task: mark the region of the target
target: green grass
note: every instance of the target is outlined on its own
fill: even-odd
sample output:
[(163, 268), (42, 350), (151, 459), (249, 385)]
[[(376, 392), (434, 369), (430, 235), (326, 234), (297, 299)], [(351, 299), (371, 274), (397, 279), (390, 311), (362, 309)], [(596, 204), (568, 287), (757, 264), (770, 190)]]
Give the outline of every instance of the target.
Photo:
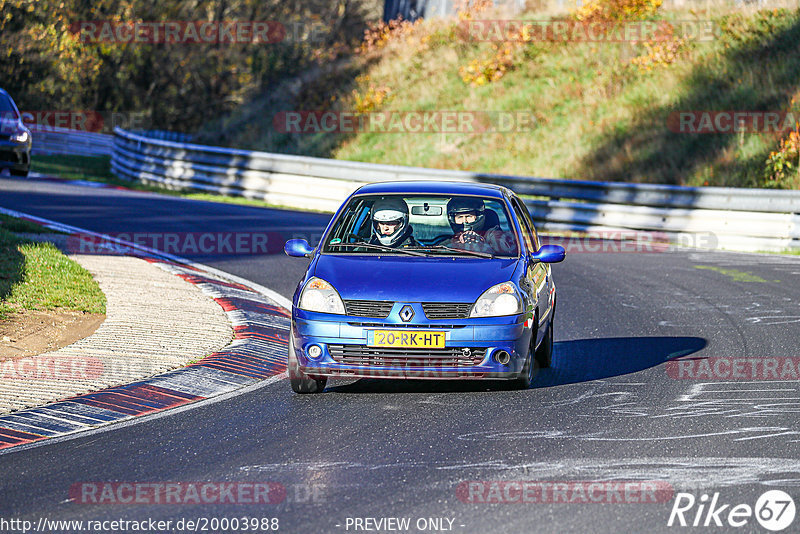
[(769, 281), (754, 274), (734, 269), (726, 269), (715, 266), (695, 265), (694, 268), (704, 270), (710, 270), (729, 277), (735, 282), (762, 283), (766, 283)]
[(108, 180), (117, 180), (110, 172), (110, 156), (46, 155), (35, 155), (31, 162), (31, 170), (38, 173), (55, 175), (62, 178), (69, 179), (97, 181), (109, 183)]
[(800, 250), (794, 249), (787, 249), (789, 250), (775, 251), (757, 251), (758, 253), (765, 254), (776, 254), (791, 255), (795, 255), (800, 256)]
[(41, 226), (33, 222), (9, 216), (4, 214), (0, 214), (0, 228), (13, 233), (27, 233), (34, 234), (59, 233)]
[(94, 313), (105, 313), (106, 298), (89, 272), (63, 254), (53, 244), (27, 241), (19, 238), (7, 230), (0, 228), (0, 319), (6, 319), (12, 312), (20, 310), (46, 310), (61, 309)]

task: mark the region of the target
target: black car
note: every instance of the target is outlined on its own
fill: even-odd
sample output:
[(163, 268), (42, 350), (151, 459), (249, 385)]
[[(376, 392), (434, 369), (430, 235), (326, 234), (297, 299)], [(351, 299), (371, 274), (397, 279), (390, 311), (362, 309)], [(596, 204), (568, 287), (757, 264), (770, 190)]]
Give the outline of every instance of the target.
[(29, 172), (31, 159), (30, 155), (32, 143), (31, 133), (24, 125), (19, 110), (10, 95), (0, 87), (0, 170), (8, 168), (12, 175), (21, 176), (27, 176)]

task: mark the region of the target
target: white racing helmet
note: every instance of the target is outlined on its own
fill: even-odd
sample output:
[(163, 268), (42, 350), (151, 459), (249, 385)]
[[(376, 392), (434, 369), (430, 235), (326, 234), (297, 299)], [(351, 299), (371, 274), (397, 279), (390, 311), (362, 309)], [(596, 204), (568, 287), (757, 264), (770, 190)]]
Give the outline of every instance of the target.
[[(406, 235), (409, 225), (408, 226), (409, 215), (408, 206), (402, 198), (387, 198), (376, 201), (372, 210), (372, 228), (373, 236), (377, 239), (380, 244), (387, 246), (393, 246), (402, 240)], [(378, 223), (391, 223), (393, 222), (399, 223), (392, 234), (387, 235), (383, 235), (380, 230)]]

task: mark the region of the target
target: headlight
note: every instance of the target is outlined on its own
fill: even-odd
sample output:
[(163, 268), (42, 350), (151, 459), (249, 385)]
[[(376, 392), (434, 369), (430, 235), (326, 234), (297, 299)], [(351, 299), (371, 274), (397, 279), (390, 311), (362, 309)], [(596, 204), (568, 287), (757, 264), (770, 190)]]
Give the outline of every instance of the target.
[(514, 285), (508, 281), (494, 286), (487, 290), (478, 298), (471, 311), (470, 317), (484, 317), (514, 315), (522, 312), (522, 307), (521, 300)]
[(25, 130), (24, 130), (20, 133), (16, 134), (12, 136), (12, 140), (18, 143), (27, 143), (30, 139), (30, 134)]
[(343, 301), (330, 283), (316, 277), (312, 277), (306, 285), (301, 294), (299, 302), (299, 308), (304, 310), (318, 312), (337, 314), (344, 314), (345, 312)]

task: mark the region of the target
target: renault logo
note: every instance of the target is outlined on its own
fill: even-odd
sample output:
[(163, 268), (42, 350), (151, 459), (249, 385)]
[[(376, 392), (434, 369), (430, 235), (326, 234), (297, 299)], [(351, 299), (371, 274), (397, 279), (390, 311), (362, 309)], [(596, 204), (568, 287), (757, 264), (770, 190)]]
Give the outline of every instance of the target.
[(405, 322), (409, 322), (414, 316), (414, 312), (413, 308), (409, 305), (404, 305), (401, 309), (399, 313), (400, 318)]

